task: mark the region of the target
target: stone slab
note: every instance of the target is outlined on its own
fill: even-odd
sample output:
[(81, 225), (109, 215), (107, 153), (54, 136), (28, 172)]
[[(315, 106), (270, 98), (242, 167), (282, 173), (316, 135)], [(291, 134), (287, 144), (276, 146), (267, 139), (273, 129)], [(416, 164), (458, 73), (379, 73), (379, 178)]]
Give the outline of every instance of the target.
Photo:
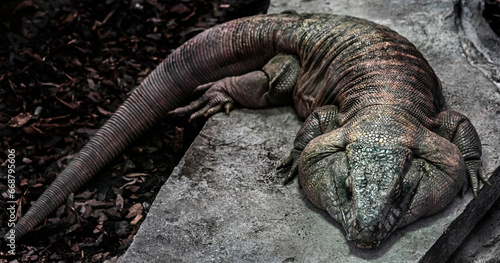
[[(498, 93), (500, 93), (500, 86), (498, 82), (500, 79), (500, 39), (489, 27), (484, 19), (482, 19), (482, 13), (484, 9), (484, 1), (480, 0), (461, 0), (460, 24), (462, 46), (462, 50), (471, 65), (479, 69), (490, 79), (496, 84)], [(500, 258), (500, 199), (497, 200), (494, 205), (476, 225), (448, 261), (450, 263), (461, 262), (459, 263), (472, 262), (498, 262)], [(496, 156), (500, 155), (496, 149)]]
[[(463, 199), (457, 198), (451, 206), (437, 215), (419, 221), (394, 233), (379, 249), (370, 251), (360, 250), (347, 243), (342, 230), (327, 214), (313, 207), (307, 200), (296, 183), (285, 186), (280, 185), (281, 180), (273, 169), (286, 154), (300, 125), (291, 109), (281, 108), (256, 111), (243, 110), (234, 112), (230, 117), (219, 115), (210, 120), (185, 157), (160, 192), (133, 243), (123, 258), (122, 262), (361, 262), (422, 262), (443, 261), (460, 243), (477, 221), (498, 196), (498, 176), (492, 178), (495, 187), (485, 187), (475, 201), (468, 195)], [(481, 63), (480, 52), (474, 52), (461, 28), (457, 11), (460, 1), (400, 1), (394, 0), (372, 1), (290, 1), (273, 1), (269, 12), (280, 12), (286, 9), (293, 9), (299, 12), (316, 12), (346, 14), (366, 18), (391, 27), (407, 37), (422, 51), (442, 81), (449, 108), (462, 112), (468, 116), (477, 128), (483, 143), (483, 162), (490, 173), (500, 164), (498, 132), (500, 128), (500, 93), (497, 86), (481, 68), (470, 64), (471, 60)]]
[[(453, 204), (437, 215), (419, 221), (397, 231), (376, 250), (363, 250), (355, 247), (345, 239), (345, 234), (339, 225), (330, 218), (328, 214), (314, 207), (307, 199), (297, 184), (297, 180), (286, 186), (281, 185), (281, 179), (274, 169), (286, 155), (300, 124), (291, 108), (277, 108), (257, 111), (245, 110), (235, 111), (229, 116), (219, 114), (210, 119), (181, 162), (159, 193), (132, 245), (121, 262), (419, 262), (433, 262), (441, 257), (446, 258), (460, 243), (467, 233), (463, 234), (464, 229), (470, 230), (468, 223), (475, 219), (479, 205), (492, 204), (492, 200), (486, 201), (482, 199), (474, 200), (469, 207), (465, 206), (471, 199), (469, 194), (463, 199), (457, 198)], [(481, 190), (497, 191), (500, 181), (494, 180), (495, 187)], [(493, 196), (481, 193), (480, 197)]]

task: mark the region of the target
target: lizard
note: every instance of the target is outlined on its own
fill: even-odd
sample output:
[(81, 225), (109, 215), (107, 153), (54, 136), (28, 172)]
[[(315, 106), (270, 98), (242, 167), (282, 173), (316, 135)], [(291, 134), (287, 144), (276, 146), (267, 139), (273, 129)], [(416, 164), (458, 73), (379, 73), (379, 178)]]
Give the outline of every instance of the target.
[(405, 38), (389, 28), (366, 20), (349, 16), (322, 14), (281, 14), (255, 16), (233, 20), (204, 31), (182, 45), (167, 57), (130, 95), (109, 120), (105, 123), (13, 228), (16, 240), (22, 237), (65, 201), (68, 195), (84, 184), (145, 131), (167, 115), (176, 114), (189, 114), (191, 119), (208, 116), (222, 111), (228, 113), (237, 105), (249, 108), (260, 108), (287, 105), (292, 105), (304, 123), (298, 132), (289, 155), (278, 168), (284, 173), (284, 183), (289, 183), (297, 176), (304, 193), (313, 204), (329, 213), (345, 230), (346, 238), (359, 248), (375, 248), (395, 230), (423, 217), (438, 213), (460, 193), (465, 194), (469, 186), (476, 195), (480, 181), (489, 184), (481, 162), (481, 145), (479, 136), (468, 118), (460, 113), (446, 109), (440, 80), (422, 54)]

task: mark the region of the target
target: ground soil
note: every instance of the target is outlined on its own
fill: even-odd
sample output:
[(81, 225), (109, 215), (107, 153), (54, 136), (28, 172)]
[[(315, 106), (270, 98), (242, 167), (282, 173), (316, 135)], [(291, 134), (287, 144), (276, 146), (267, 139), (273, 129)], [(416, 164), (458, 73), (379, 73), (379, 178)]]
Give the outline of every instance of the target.
[[(127, 97), (130, 92), (176, 47), (207, 28), (238, 17), (261, 13), (267, 9), (268, 1), (185, 1), (129, 0), (29, 1), (7, 1), (1, 4), (0, 75), (0, 168), (2, 172), (0, 178), (0, 236), (8, 232), (8, 182), (7, 178), (8, 150), (15, 150), (15, 187), (16, 213), (19, 218), (67, 165), (69, 161)], [(191, 123), (182, 117), (167, 118), (152, 131), (140, 139), (96, 177), (76, 193), (44, 222), (16, 244), (15, 255), (10, 255), (5, 249), (7, 244), (1, 243), (0, 262), (95, 262), (114, 261), (125, 252), (144, 219), (157, 192), (203, 125), (203, 120)]]

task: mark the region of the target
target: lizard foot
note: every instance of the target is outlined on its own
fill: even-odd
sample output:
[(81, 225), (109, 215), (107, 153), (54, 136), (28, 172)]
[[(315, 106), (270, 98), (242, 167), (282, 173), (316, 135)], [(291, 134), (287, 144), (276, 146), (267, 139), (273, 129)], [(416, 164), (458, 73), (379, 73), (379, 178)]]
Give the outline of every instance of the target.
[(301, 154), (301, 151), (294, 149), (293, 148), (290, 152), (289, 156), (276, 168), (281, 171), (278, 172), (285, 174), (285, 178), (282, 184), (285, 185), (292, 181), (297, 175), (298, 174), (299, 158)]
[(199, 93), (203, 92), (203, 94), (199, 99), (195, 100), (188, 105), (183, 107), (178, 108), (168, 113), (169, 115), (186, 114), (191, 113), (189, 121), (191, 121), (202, 116), (207, 117), (219, 112), (224, 109), (227, 115), (232, 110), (234, 106), (234, 102), (232, 98), (228, 95), (224, 88), (225, 84), (225, 79), (222, 80), (201, 85), (196, 88), (193, 93)]
[[(480, 160), (466, 160), (465, 163), (466, 168), (469, 179), (469, 182), (474, 198), (477, 197), (477, 193), (479, 189), (479, 180), (485, 184), (489, 186), (492, 186), (489, 182), (485, 172), (483, 168)], [(465, 191), (467, 189), (464, 189), (464, 193)]]

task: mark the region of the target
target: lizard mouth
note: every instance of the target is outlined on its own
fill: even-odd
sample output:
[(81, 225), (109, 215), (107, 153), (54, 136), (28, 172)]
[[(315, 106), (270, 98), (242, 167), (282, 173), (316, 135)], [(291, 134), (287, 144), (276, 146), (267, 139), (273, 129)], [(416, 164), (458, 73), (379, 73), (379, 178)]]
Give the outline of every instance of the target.
[(350, 212), (345, 213), (341, 211), (336, 207), (332, 206), (332, 207), (327, 208), (327, 212), (335, 218), (338, 222), (342, 224), (346, 234), (346, 239), (359, 248), (364, 249), (372, 249), (377, 248), (384, 239), (388, 236), (391, 231), (386, 229), (381, 221), (377, 223), (368, 225), (362, 223)]
[[(351, 239), (353, 240), (350, 240), (356, 247), (363, 249), (372, 249), (376, 248), (380, 245), (381, 241), (374, 241), (370, 243), (365, 243), (357, 240)], [(348, 236), (347, 239), (349, 240), (349, 236), (351, 235), (346, 235)]]
[(327, 208), (327, 212), (339, 222), (343, 227), (346, 234), (346, 239), (358, 248), (365, 249), (376, 249), (391, 233), (395, 231), (401, 220), (401, 210), (397, 208), (384, 209), (378, 218), (370, 221), (363, 217), (363, 213), (367, 213), (371, 211), (360, 211), (356, 212), (351, 208), (331, 206)]
[(379, 223), (378, 226), (373, 226), (365, 227), (361, 229), (358, 229), (357, 226), (353, 226), (349, 227), (349, 230), (346, 238), (359, 248), (368, 249), (372, 249), (378, 247), (382, 240), (383, 240), (387, 237), (388, 233), (380, 229), (382, 228), (381, 223)]
[(366, 249), (372, 249), (378, 247), (382, 240), (383, 240), (387, 237), (389, 233), (383, 226), (382, 222), (372, 225), (366, 226), (360, 223), (358, 219), (350, 220), (351, 225), (347, 225), (347, 222), (344, 223), (344, 228), (347, 232), (346, 239), (353, 243), (353, 244), (359, 248)]

